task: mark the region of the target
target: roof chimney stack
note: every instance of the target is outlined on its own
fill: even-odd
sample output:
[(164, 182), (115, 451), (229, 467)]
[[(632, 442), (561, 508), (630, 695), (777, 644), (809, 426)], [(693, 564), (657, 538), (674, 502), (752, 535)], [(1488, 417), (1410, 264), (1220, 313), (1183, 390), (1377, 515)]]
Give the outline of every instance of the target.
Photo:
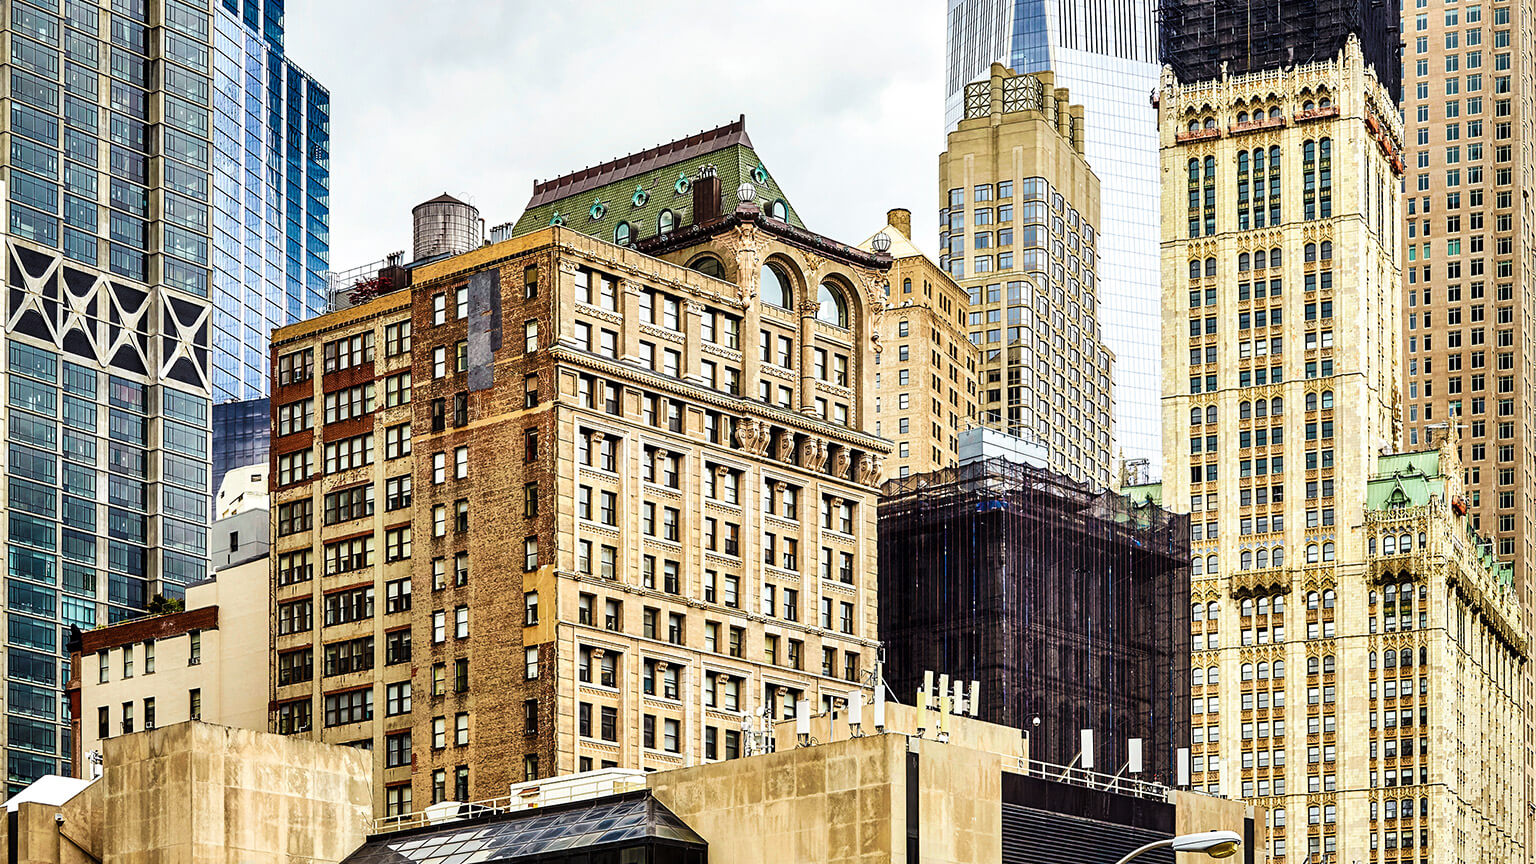
[(888, 224), (899, 232), (906, 239), (911, 239), (911, 211), (904, 208), (895, 208), (888, 211)]

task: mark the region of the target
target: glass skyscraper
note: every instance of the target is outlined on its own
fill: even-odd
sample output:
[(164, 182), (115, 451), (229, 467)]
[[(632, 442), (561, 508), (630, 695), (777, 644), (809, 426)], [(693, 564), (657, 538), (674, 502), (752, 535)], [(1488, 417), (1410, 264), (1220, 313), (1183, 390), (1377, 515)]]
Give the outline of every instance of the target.
[(1154, 476), (1161, 465), (1159, 195), (1157, 124), (1150, 98), (1159, 77), (1153, 0), (948, 0), (946, 131), (952, 131), (963, 117), (965, 85), (986, 75), (992, 62), (1000, 62), (1020, 73), (1052, 71), (1055, 86), (1069, 89), (1071, 102), (1085, 107), (1087, 160), (1100, 181), (1101, 219), (1099, 238), (1099, 319), (1106, 342), (1115, 355), (1113, 367), (1115, 455), (1130, 460), (1145, 459)]
[(205, 0), (10, 0), (4, 4), (5, 147), (0, 156), (5, 182), (6, 326), (4, 360), (5, 420), (6, 684), (4, 744), (10, 793), (45, 773), (69, 773), (69, 717), (64, 692), (70, 630), (140, 615), (155, 594), (176, 597), (207, 573), (209, 471), (212, 176), (212, 13)]
[(283, 0), (217, 0), (213, 37), (214, 115), (213, 335), (212, 382), (215, 402), (257, 399), (266, 395), (271, 330), (324, 312), (329, 253), (329, 92), (284, 56)]

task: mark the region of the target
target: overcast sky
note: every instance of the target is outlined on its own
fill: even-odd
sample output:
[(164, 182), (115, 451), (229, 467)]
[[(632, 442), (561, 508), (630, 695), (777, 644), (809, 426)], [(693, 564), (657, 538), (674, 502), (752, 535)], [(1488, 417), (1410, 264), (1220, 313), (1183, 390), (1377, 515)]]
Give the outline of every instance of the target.
[(332, 96), (331, 264), (344, 270), (410, 247), (410, 207), (445, 191), (476, 205), (489, 226), (513, 220), (524, 210), (534, 179), (548, 179), (728, 122), (742, 113), (757, 151), (812, 231), (855, 244), (885, 224), (885, 210), (901, 205), (914, 211), (915, 239), (928, 252), (936, 248), (937, 157), (943, 146), (943, 3), (936, 0), (785, 0), (770, 2), (513, 0), (288, 0), (286, 22), (288, 56), (326, 85)]

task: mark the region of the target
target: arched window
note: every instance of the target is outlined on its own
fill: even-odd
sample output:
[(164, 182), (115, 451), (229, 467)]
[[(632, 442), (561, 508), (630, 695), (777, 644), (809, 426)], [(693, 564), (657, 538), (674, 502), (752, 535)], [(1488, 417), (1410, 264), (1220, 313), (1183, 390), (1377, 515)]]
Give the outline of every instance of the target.
[(1283, 402), (1281, 397), (1275, 397), (1271, 400), (1270, 407), (1270, 415), (1276, 417), (1282, 416), (1283, 412)]
[[(1307, 592), (1306, 599), (1306, 606), (1308, 610), (1317, 610), (1320, 598), (1318, 592)], [(1315, 543), (1308, 548), (1310, 550), (1315, 548)], [(1312, 554), (1309, 550), (1309, 559)]]
[[(1253, 559), (1252, 552), (1248, 550), (1243, 550), (1240, 554), (1240, 569), (1245, 571), (1252, 569)], [(1246, 611), (1241, 614), (1250, 614)], [(1243, 601), (1246, 603), (1249, 601)]]
[(1205, 258), (1204, 269), (1204, 273), (1206, 277), (1214, 277), (1216, 274), (1216, 269), (1217, 263), (1214, 257)]
[(1418, 533), (1418, 547), (1421, 551), (1426, 548), (1426, 534), (1422, 531)]
[(1265, 250), (1259, 249), (1254, 254), (1254, 269), (1259, 270), (1267, 269)]
[(1378, 593), (1373, 590), (1369, 592), (1368, 599), (1369, 605), (1374, 606), (1378, 603)]
[(1206, 677), (1208, 685), (1217, 685), (1219, 682), (1219, 667), (1215, 666), (1210, 666), (1207, 670), (1207, 675)]
[(1193, 603), (1191, 611), (1191, 621), (1199, 621), (1204, 619), (1204, 603)]
[(1206, 423), (1211, 424), (1216, 423), (1218, 415), (1217, 408), (1214, 404), (1206, 407)]
[(1413, 656), (1412, 649), (1408, 648), (1403, 648), (1400, 652), (1400, 657), (1399, 666), (1402, 668), (1411, 668), (1413, 665)]
[(1207, 620), (1217, 621), (1219, 617), (1219, 607), (1217, 601), (1210, 601), (1207, 605)]
[[(1203, 556), (1196, 555), (1192, 558), (1191, 567), (1191, 575), (1203, 575)], [(1200, 620), (1198, 614), (1194, 620)]]
[(1214, 575), (1219, 573), (1219, 568), (1218, 557), (1215, 555), (1208, 555), (1206, 562), (1206, 575)]
[(1399, 551), (1403, 554), (1412, 551), (1412, 535), (1405, 533), (1399, 536)]
[(1239, 403), (1239, 415), (1240, 419), (1250, 419), (1252, 415), (1252, 403), (1246, 400)]
[(665, 236), (673, 232), (676, 227), (676, 215), (669, 209), (663, 209), (658, 217), (658, 235)]
[(1396, 664), (1397, 656), (1395, 651), (1388, 650), (1383, 653), (1383, 668), (1392, 669), (1396, 668)]
[(1254, 415), (1257, 417), (1262, 418), (1267, 416), (1267, 404), (1266, 400), (1260, 399), (1254, 403)]
[(1392, 555), (1396, 554), (1396, 540), (1394, 535), (1387, 534), (1382, 537), (1382, 555)]
[(1420, 646), (1419, 651), (1419, 665), (1422, 666), (1427, 664), (1427, 646)]
[(1388, 584), (1384, 590), (1384, 599), (1386, 603), (1395, 603), (1396, 597), (1396, 585)]
[(1192, 259), (1189, 263), (1189, 278), (1193, 280), (1201, 278), (1201, 262), (1197, 259)]
[[(1271, 561), (1273, 567), (1278, 568), (1284, 566), (1284, 552), (1283, 547), (1277, 546), (1272, 549)], [(1274, 610), (1275, 614), (1281, 614), (1283, 611), (1283, 598), (1275, 597)]]
[(1317, 394), (1313, 392), (1308, 392), (1305, 396), (1305, 406), (1307, 411), (1313, 411), (1317, 410)]
[(1237, 123), (1242, 124), (1248, 122), (1249, 116), (1246, 111), (1240, 111), (1237, 117)]
[[(1319, 548), (1317, 544), (1308, 544), (1306, 548), (1306, 563), (1311, 564), (1317, 563), (1319, 559)], [(1308, 608), (1316, 608), (1315, 603), (1316, 594), (1309, 596)]]
[(623, 246), (628, 246), (632, 239), (632, 230), (629, 222), (621, 221), (614, 227), (614, 243)]
[(1308, 100), (1303, 103), (1303, 111), (1312, 111), (1315, 106), (1314, 101)]
[(1335, 544), (1330, 541), (1323, 543), (1322, 550), (1322, 560), (1325, 562), (1330, 562), (1334, 560), (1335, 556)]
[(1238, 263), (1238, 268), (1239, 272), (1248, 272), (1251, 268), (1251, 257), (1249, 253), (1245, 252), (1239, 254)]
[[(1255, 565), (1257, 569), (1266, 569), (1268, 566), (1268, 550), (1265, 548), (1261, 548), (1255, 551)], [(1261, 607), (1267, 605), (1267, 600), (1260, 600), (1261, 613), (1266, 610)]]
[(1376, 652), (1373, 651), (1368, 653), (1368, 670), (1373, 671), (1377, 670), (1378, 657)]
[(788, 215), (787, 205), (785, 201), (781, 199), (776, 199), (769, 205), (768, 212), (768, 217), (780, 221), (787, 221)]
[(1197, 407), (1190, 408), (1190, 426), (1198, 426), (1201, 424), (1202, 414), (1201, 408)]
[(760, 295), (763, 303), (775, 307), (787, 309), (792, 308), (790, 282), (786, 274), (775, 265), (769, 264), (762, 268), (760, 276)]
[(1257, 614), (1262, 615), (1267, 615), (1270, 610), (1270, 598), (1266, 596), (1258, 598), (1257, 605)]
[(1308, 657), (1306, 662), (1307, 664), (1307, 675), (1316, 675), (1319, 671), (1319, 659), (1316, 657)]
[(1242, 663), (1240, 669), (1240, 679), (1244, 682), (1252, 681), (1254, 678), (1254, 664), (1250, 663)]
[(1269, 109), (1269, 119), (1275, 119), (1281, 117), (1281, 113), (1280, 108), (1276, 106)]
[(698, 272), (717, 278), (724, 278), (725, 273), (723, 265), (719, 259), (711, 255), (703, 255), (690, 262), (689, 267)]
[(1192, 686), (1202, 686), (1205, 682), (1204, 667), (1197, 667), (1192, 668), (1191, 682)]
[[(1334, 607), (1336, 596), (1334, 589), (1325, 589), (1322, 595), (1322, 604), (1324, 609), (1330, 609)], [(1324, 543), (1324, 559), (1329, 561), (1331, 543)]]
[(1325, 240), (1321, 242), (1319, 250), (1319, 256), (1321, 260), (1331, 260), (1332, 257), (1333, 245), (1330, 241)]
[(1334, 405), (1334, 393), (1330, 390), (1324, 390), (1321, 395), (1321, 408), (1325, 410), (1333, 409)]
[(1322, 97), (1319, 103), (1319, 107), (1325, 109), (1331, 106), (1331, 100), (1327, 97)]
[(1252, 617), (1254, 604), (1252, 598), (1245, 598), (1240, 601), (1240, 617)]
[(1188, 132), (1197, 132), (1201, 128), (1198, 119), (1191, 119), (1188, 124)]
[(1275, 660), (1273, 664), (1273, 679), (1283, 679), (1285, 676), (1285, 665), (1283, 660)]
[(819, 285), (818, 298), (819, 303), (816, 315), (817, 319), (825, 323), (845, 329), (849, 327), (847, 302), (841, 289), (833, 282), (826, 280)]
[(1212, 129), (1216, 128), (1215, 118), (1211, 117), (1207, 117), (1204, 121), (1204, 129)]
[(1282, 255), (1280, 247), (1277, 247), (1270, 250), (1270, 268), (1276, 268), (1282, 266)]
[(1323, 674), (1331, 674), (1335, 672), (1335, 657), (1332, 655), (1324, 655), (1322, 662), (1322, 668)]
[(1257, 678), (1260, 680), (1266, 680), (1269, 678), (1270, 666), (1268, 662), (1261, 661), (1257, 665)]
[(1309, 242), (1304, 245), (1304, 262), (1310, 263), (1316, 261), (1317, 251), (1317, 244)]

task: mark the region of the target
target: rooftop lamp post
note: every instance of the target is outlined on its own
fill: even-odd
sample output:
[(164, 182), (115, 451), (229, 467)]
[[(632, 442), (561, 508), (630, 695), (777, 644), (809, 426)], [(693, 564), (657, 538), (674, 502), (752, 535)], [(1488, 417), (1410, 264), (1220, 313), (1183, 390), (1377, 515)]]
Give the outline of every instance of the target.
[(1226, 858), (1236, 854), (1242, 840), (1236, 832), (1228, 830), (1218, 830), (1182, 835), (1146, 844), (1128, 854), (1119, 860), (1116, 864), (1125, 864), (1153, 849), (1170, 847), (1176, 852), (1202, 852), (1214, 858)]

